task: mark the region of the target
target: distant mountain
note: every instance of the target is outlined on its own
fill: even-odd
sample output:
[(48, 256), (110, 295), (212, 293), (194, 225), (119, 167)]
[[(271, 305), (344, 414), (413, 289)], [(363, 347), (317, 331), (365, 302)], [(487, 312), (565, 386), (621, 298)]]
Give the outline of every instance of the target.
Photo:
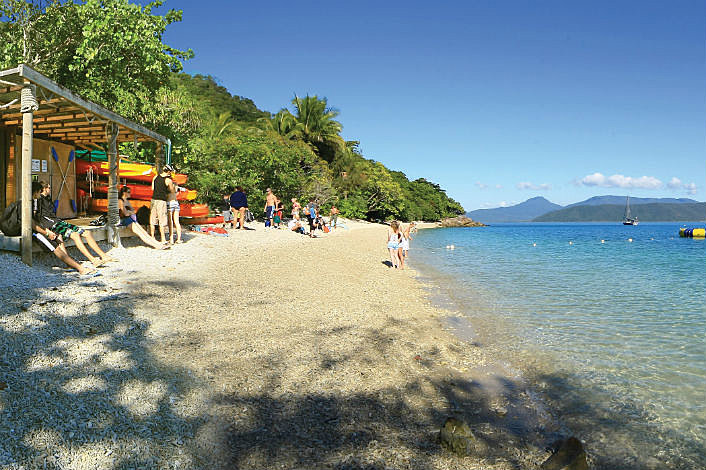
[[(626, 200), (626, 196), (604, 195), (606, 196), (595, 196), (583, 201), (567, 205), (566, 208), (583, 205), (602, 205), (606, 204), (613, 205), (621, 205), (625, 206)], [(630, 206), (643, 204), (658, 203), (680, 204), (685, 203), (697, 203), (698, 201), (686, 198), (646, 198), (630, 197)]]
[(524, 202), (513, 206), (490, 209), (481, 209), (468, 212), (466, 215), (476, 221), (487, 224), (509, 222), (527, 222), (531, 221), (537, 217), (552, 211), (563, 208), (562, 206), (553, 203), (542, 197), (535, 197)]
[[(706, 221), (706, 203), (698, 202), (689, 203), (685, 202), (675, 203), (650, 203), (634, 204), (638, 207), (633, 207), (633, 197), (630, 200), (633, 217), (637, 216), (640, 222), (669, 221)], [(532, 222), (620, 222), (624, 216), (625, 206), (624, 200), (622, 204), (578, 205), (572, 205), (565, 208), (547, 213), (535, 218)]]

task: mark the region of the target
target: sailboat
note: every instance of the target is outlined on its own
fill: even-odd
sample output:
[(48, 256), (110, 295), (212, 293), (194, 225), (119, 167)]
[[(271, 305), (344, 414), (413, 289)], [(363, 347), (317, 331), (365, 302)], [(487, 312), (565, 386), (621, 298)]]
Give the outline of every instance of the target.
[(631, 214), (629, 203), (629, 196), (627, 196), (627, 198), (625, 212), (623, 219), (623, 225), (638, 225), (639, 222), (637, 217), (632, 217)]

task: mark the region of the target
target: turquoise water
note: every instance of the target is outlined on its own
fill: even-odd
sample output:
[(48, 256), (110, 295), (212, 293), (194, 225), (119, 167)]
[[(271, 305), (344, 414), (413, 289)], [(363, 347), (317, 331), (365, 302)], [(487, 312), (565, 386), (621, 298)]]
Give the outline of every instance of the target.
[(598, 468), (706, 468), (706, 241), (678, 237), (679, 224), (645, 223), (635, 227), (610, 224), (503, 224), (484, 228), (422, 229), (413, 242), (411, 264), (443, 286), (445, 296), (470, 320), (478, 341), (527, 373), (567, 426), (593, 447)]

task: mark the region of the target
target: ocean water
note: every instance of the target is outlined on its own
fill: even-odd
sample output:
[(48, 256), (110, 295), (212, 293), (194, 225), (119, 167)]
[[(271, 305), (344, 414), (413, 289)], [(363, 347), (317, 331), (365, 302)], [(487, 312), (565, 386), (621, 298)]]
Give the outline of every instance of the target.
[(493, 350), (496, 356), (518, 366), (552, 406), (563, 424), (588, 443), (598, 468), (706, 468), (706, 240), (680, 238), (678, 223), (643, 223), (635, 227), (612, 224), (503, 224), (482, 228), (456, 228), (419, 231), (412, 244), (410, 264), (440, 286), (442, 296), (469, 319), (476, 341)]

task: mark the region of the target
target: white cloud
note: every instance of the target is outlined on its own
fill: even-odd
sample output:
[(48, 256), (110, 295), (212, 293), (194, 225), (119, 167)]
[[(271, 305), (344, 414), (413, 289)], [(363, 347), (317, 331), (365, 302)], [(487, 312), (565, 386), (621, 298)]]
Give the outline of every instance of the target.
[(618, 188), (633, 189), (658, 189), (664, 186), (660, 180), (651, 176), (644, 176), (636, 178), (617, 174), (610, 176), (606, 176), (598, 172), (581, 178), (579, 183), (585, 186), (596, 186), (612, 188), (614, 187)]
[(518, 189), (523, 190), (551, 190), (551, 185), (547, 184), (543, 184), (537, 185), (530, 182), (521, 182), (516, 185), (517, 190)]
[(667, 184), (668, 187), (672, 189), (679, 189), (681, 188), (683, 184), (679, 178), (675, 177), (673, 177)]
[(500, 184), (496, 184), (495, 187), (497, 189), (503, 189), (503, 186)]
[(479, 189), (483, 190), (488, 188), (488, 185), (480, 182), (476, 182), (475, 184)]
[(670, 181), (666, 184), (670, 189), (677, 190), (684, 190), (687, 194), (692, 195), (696, 194), (698, 191), (698, 187), (694, 182), (688, 183), (683, 183), (680, 179), (676, 177), (672, 177)]

